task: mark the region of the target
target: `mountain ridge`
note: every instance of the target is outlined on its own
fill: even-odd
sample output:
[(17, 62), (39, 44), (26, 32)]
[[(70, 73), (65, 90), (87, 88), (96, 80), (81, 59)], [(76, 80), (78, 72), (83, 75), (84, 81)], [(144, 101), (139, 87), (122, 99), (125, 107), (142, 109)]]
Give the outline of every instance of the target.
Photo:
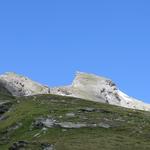
[(143, 102), (134, 98), (130, 97), (121, 91), (119, 89), (115, 83), (111, 80), (107, 78), (98, 76), (97, 75), (81, 72), (78, 71), (71, 85), (59, 87), (49, 87), (36, 82), (28, 78), (21, 75), (15, 74), (17, 73), (8, 72), (4, 74), (0, 75), (0, 86), (6, 89), (14, 96), (29, 96), (43, 94), (54, 94), (58, 95), (75, 97), (103, 103), (107, 103), (113, 105), (135, 109), (150, 111), (150, 105)]
[[(4, 79), (0, 83), (0, 150), (19, 150), (17, 149), (36, 150), (88, 150), (86, 149), (99, 150), (150, 150), (150, 145), (149, 139), (150, 135), (149, 131), (150, 129), (150, 112), (126, 108), (110, 104), (110, 102), (120, 102), (115, 97), (115, 91), (120, 96), (121, 102), (131, 101), (132, 102), (136, 101), (121, 92), (113, 82), (108, 79), (83, 73), (78, 73), (72, 84), (68, 86), (52, 88), (47, 87), (37, 83), (23, 76), (12, 74), (11, 81), (8, 77)], [(18, 96), (12, 96), (8, 90), (3, 85), (10, 85), (5, 83), (6, 82), (11, 83), (11, 88), (13, 88), (19, 92), (20, 85), (20, 80), (23, 85), (23, 89), (28, 91), (21, 92), (22, 96), (19, 93)], [(45, 87), (49, 89), (49, 94), (42, 94)], [(22, 80), (33, 82), (28, 85), (21, 80)], [(28, 97), (23, 95), (28, 93)], [(14, 76), (18, 78), (15, 81)], [(144, 103), (137, 101), (142, 105)], [(43, 90), (39, 90), (38, 86), (42, 89)], [(84, 98), (76, 98), (80, 96)], [(36, 87), (33, 90), (32, 86)], [(99, 92), (102, 91), (103, 95)], [(87, 99), (83, 97), (89, 97)], [(16, 94), (15, 90), (14, 94)]]

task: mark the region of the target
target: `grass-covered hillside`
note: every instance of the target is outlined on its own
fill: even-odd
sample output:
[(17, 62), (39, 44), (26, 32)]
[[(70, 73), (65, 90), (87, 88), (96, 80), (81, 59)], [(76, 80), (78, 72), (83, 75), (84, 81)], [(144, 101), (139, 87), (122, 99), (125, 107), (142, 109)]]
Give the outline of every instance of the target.
[(0, 150), (45, 150), (150, 150), (150, 112), (138, 111), (133, 110), (109, 105), (110, 104), (104, 104), (93, 102), (88, 101), (75, 98), (52, 95), (41, 95), (37, 96), (16, 98), (9, 96), (5, 93), (5, 95), (0, 94)]

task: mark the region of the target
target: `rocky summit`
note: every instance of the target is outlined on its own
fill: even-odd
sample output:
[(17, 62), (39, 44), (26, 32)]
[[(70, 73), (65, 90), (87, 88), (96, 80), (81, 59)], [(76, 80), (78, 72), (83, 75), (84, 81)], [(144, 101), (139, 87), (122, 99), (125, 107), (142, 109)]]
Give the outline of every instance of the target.
[(143, 110), (150, 111), (150, 105), (145, 103), (141, 101), (128, 96), (119, 90), (117, 86), (112, 80), (92, 74), (85, 73), (81, 72), (77, 72), (75, 78), (72, 83), (72, 84), (67, 86), (61, 87), (56, 87), (54, 88), (42, 85), (26, 77), (12, 73), (6, 73), (2, 75), (0, 75), (0, 90), (5, 89), (14, 96), (28, 96), (42, 94), (53, 94), (57, 95), (68, 96), (85, 99), (98, 102), (112, 104), (110, 105), (115, 105), (128, 108)]
[[(149, 105), (135, 99), (131, 98), (120, 91), (114, 82), (109, 79), (91, 74), (77, 72), (76, 76), (71, 85), (60, 87), (51, 88), (38, 83), (29, 79), (29, 78), (13, 73), (6, 73), (0, 76), (0, 150), (90, 150), (150, 150), (150, 113)], [(147, 110), (149, 111), (142, 111)]]
[(2, 75), (0, 75), (0, 86), (5, 88), (10, 93), (14, 96), (26, 96), (42, 94), (48, 94), (49, 92), (49, 88), (38, 83), (33, 81), (28, 78), (21, 75), (19, 75), (15, 73), (11, 72), (8, 72)]

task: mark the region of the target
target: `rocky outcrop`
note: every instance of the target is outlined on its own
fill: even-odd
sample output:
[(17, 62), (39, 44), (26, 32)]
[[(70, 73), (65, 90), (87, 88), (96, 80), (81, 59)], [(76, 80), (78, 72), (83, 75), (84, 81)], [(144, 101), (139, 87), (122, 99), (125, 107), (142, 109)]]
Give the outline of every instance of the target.
[(0, 86), (8, 90), (8, 92), (12, 94), (14, 96), (25, 96), (41, 94), (48, 94), (49, 92), (49, 88), (38, 83), (33, 81), (26, 77), (19, 75), (18, 75), (14, 73), (9, 72), (7, 73), (3, 74), (5, 75), (0, 75)]
[(26, 147), (29, 143), (26, 141), (20, 141), (13, 143), (13, 145), (8, 149), (11, 150), (18, 150), (26, 148)]
[(5, 95), (13, 95), (2, 85), (4, 84), (0, 84), (0, 94)]
[(52, 94), (56, 94), (60, 95), (71, 96), (79, 98), (87, 99), (93, 101), (99, 102), (106, 103), (123, 107), (135, 109), (150, 111), (150, 105), (143, 102), (139, 100), (137, 100), (128, 96), (119, 90), (115, 83), (109, 79), (102, 77), (100, 77), (96, 75), (79, 72), (77, 72), (76, 76), (72, 84), (72, 85), (64, 87), (52, 88), (50, 90)]
[(67, 121), (65, 122), (59, 121), (53, 118), (37, 118), (39, 119), (35, 120), (36, 121), (32, 123), (32, 128), (42, 129), (47, 128), (60, 128), (71, 129), (75, 129), (88, 127), (93, 128), (99, 127), (104, 128), (108, 128), (113, 127), (113, 125), (103, 122), (96, 123), (78, 122), (67, 122)]
[(106, 103), (119, 106), (135, 109), (150, 111), (150, 105), (143, 102), (130, 97), (125, 94), (119, 90), (115, 83), (109, 79), (102, 77), (100, 77), (96, 75), (79, 72), (77, 72), (76, 76), (71, 85), (60, 87), (51, 88), (42, 85), (29, 79), (29, 78), (13, 73), (7, 73), (3, 75), (0, 76), (0, 89), (4, 90), (8, 93), (10, 93), (14, 96), (27, 96), (41, 94), (54, 94), (59, 95), (76, 97), (98, 102)]
[[(27, 147), (34, 144), (27, 141), (25, 141), (21, 140), (23, 141), (18, 141), (12, 144), (9, 148), (9, 150), (26, 150), (31, 148)], [(40, 144), (39, 142), (39, 149), (42, 150), (54, 150), (54, 145), (52, 144), (46, 143), (42, 143)]]

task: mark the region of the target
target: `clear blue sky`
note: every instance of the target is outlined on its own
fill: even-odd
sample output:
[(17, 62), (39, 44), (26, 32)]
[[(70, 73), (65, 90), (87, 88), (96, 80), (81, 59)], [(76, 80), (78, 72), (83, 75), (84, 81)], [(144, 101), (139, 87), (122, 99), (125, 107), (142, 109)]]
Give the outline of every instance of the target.
[(98, 74), (99, 75), (106, 76), (114, 80), (123, 91), (130, 95), (150, 103), (150, 93), (149, 89), (150, 83), (150, 0), (52, 0), (4, 0), (0, 2), (0, 73), (8, 71), (13, 71), (27, 76), (37, 81), (51, 86), (69, 84), (72, 80), (76, 70)]

